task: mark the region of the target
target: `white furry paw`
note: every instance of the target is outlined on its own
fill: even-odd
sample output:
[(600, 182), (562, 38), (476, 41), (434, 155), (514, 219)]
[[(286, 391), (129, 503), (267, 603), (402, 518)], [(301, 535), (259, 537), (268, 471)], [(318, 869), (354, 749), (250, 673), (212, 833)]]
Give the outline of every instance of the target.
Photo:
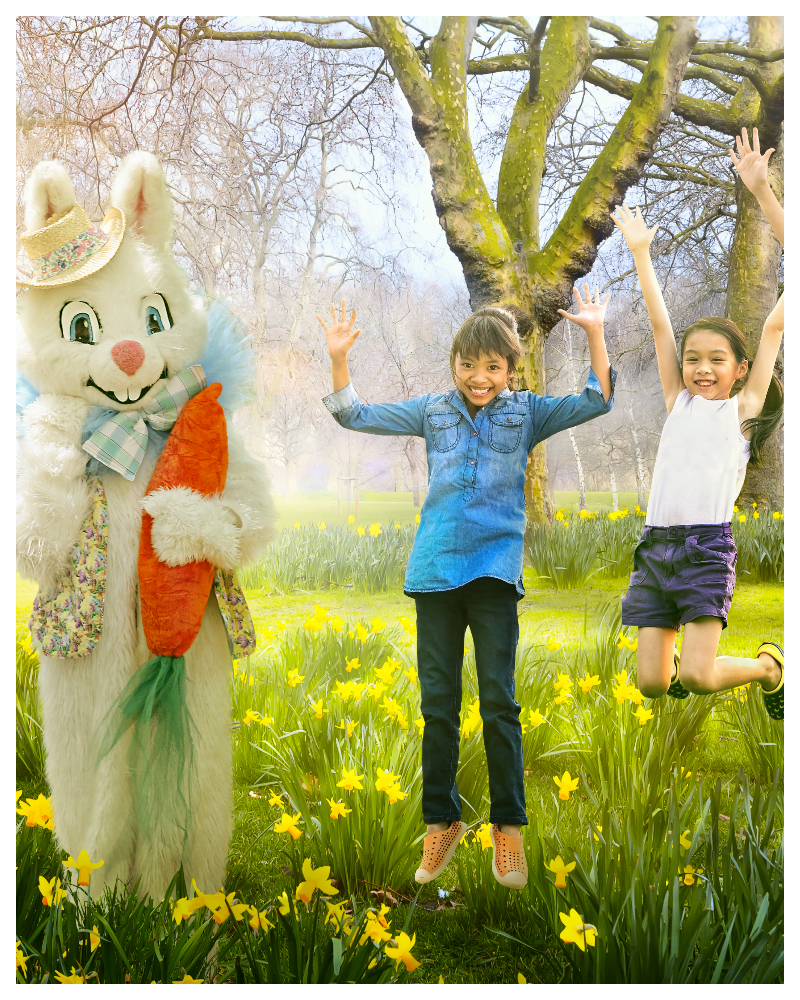
[(171, 487), (157, 490), (143, 498), (143, 509), (153, 517), (152, 542), (154, 550), (159, 560), (170, 566), (184, 565), (193, 561), (207, 561), (225, 570), (231, 570), (239, 563), (241, 551), (241, 524), (238, 516), (217, 497), (207, 497), (186, 487)]

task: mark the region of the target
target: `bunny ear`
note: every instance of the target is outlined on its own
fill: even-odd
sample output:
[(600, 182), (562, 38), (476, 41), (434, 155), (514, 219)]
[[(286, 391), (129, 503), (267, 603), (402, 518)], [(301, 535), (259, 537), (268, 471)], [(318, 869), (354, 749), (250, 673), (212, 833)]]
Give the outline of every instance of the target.
[(114, 178), (111, 194), (111, 204), (123, 211), (130, 229), (159, 251), (171, 245), (173, 236), (173, 218), (172, 201), (167, 189), (164, 173), (156, 157), (143, 151), (137, 151), (127, 156), (122, 162)]
[(25, 206), (25, 227), (28, 232), (36, 232), (69, 212), (76, 204), (75, 194), (72, 182), (64, 166), (56, 160), (40, 162), (34, 168), (26, 184), (24, 196)]

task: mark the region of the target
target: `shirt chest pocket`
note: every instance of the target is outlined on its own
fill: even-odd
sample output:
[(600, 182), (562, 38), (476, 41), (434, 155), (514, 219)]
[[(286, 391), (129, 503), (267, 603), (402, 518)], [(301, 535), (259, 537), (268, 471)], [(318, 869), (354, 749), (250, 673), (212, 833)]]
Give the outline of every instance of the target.
[(428, 412), (427, 417), (432, 440), (435, 449), (440, 452), (446, 452), (455, 448), (458, 442), (461, 423), (461, 414), (448, 410)]
[(503, 410), (496, 413), (490, 414), (489, 437), (489, 442), (492, 449), (498, 452), (509, 453), (517, 449), (521, 444), (525, 414), (513, 411)]

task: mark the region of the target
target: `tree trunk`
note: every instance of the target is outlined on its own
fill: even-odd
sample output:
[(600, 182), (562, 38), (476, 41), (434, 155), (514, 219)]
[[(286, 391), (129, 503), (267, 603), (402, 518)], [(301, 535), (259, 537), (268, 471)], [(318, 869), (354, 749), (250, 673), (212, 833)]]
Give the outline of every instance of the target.
[(579, 491), (579, 504), (580, 510), (586, 509), (586, 493), (585, 478), (579, 450), (573, 429), (571, 427), (568, 432), (572, 446), (575, 458), (578, 475)]
[[(764, 322), (779, 297), (778, 282), (781, 248), (755, 198), (736, 176), (737, 217), (731, 254), (725, 314), (742, 329), (746, 339), (751, 365), (759, 344)], [(777, 431), (768, 441), (763, 450), (762, 468), (749, 467), (739, 498), (739, 504), (750, 506), (754, 501), (775, 509), (783, 507), (783, 490), (782, 431)], [(742, 101), (758, 109), (757, 117), (746, 124), (757, 127), (762, 151), (773, 145), (776, 150), (769, 162), (770, 184), (778, 200), (783, 204), (784, 188), (784, 146), (782, 132), (782, 104), (778, 109), (761, 99), (751, 83), (745, 79), (742, 86)], [(783, 18), (776, 16), (753, 16), (748, 18), (751, 46), (763, 49), (775, 49), (783, 46)], [(764, 64), (763, 74), (768, 84), (773, 84), (783, 74), (783, 60)], [(780, 356), (775, 370), (778, 377), (782, 376), (782, 359)]]
[(613, 467), (609, 467), (611, 491), (612, 493), (612, 506), (614, 511), (619, 511), (619, 504), (616, 477)]
[(638, 505), (642, 510), (646, 509), (647, 503), (646, 471), (633, 413), (632, 407), (629, 403), (627, 410), (634, 448), (636, 463), (637, 485), (637, 501)]

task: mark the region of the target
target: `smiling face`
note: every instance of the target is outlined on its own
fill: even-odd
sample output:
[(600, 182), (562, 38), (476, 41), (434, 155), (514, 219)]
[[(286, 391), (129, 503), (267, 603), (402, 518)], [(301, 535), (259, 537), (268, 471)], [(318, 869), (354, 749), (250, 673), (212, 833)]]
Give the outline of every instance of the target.
[(496, 354), (481, 354), (477, 357), (456, 355), (454, 371), (454, 378), (457, 388), (462, 392), (473, 415), (480, 407), (484, 406), (506, 387), (509, 374), (508, 360)]
[(699, 330), (690, 334), (684, 345), (682, 364), (682, 374), (685, 387), (692, 395), (699, 395), (707, 399), (727, 399), (735, 382), (746, 374), (748, 367), (747, 361), (738, 362), (729, 341), (724, 335), (708, 330)]

